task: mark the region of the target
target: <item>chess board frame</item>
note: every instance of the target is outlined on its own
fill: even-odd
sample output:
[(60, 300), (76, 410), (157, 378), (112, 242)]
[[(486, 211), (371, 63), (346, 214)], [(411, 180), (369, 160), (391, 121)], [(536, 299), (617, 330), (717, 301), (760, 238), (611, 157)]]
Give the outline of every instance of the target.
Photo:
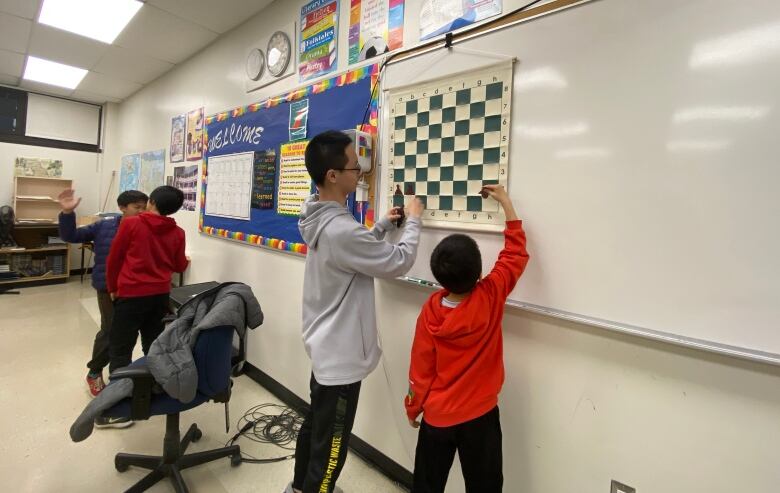
[[(513, 65), (512, 60), (474, 70), (470, 70), (423, 82), (390, 89), (384, 94), (389, 120), (388, 144), (385, 154), (387, 204), (390, 209), (400, 201), (399, 190), (403, 193), (404, 204), (414, 195), (419, 196), (427, 202), (423, 226), (437, 228), (501, 232), (504, 227), (505, 217), (498, 204), (491, 198), (483, 199), (479, 194), (482, 183), (497, 183), (507, 187), (509, 179), (509, 151), (511, 128)], [(428, 171), (439, 167), (437, 180), (427, 181)], [(467, 134), (462, 134), (463, 126), (452, 136), (453, 129), (464, 120), (470, 123), (465, 126)], [(441, 190), (439, 195), (428, 194), (430, 183), (439, 183), (433, 188)], [(418, 121), (420, 113), (427, 113), (427, 125)], [(437, 127), (438, 138), (429, 136), (433, 127)], [(496, 84), (500, 84), (500, 99), (496, 98)], [(448, 194), (453, 198), (442, 200), (442, 192)], [(448, 168), (446, 176), (451, 178), (442, 179), (444, 168)], [(398, 181), (399, 174), (404, 174), (404, 182)], [(414, 173), (414, 186), (408, 180)], [(463, 97), (465, 89), (469, 89), (467, 99)], [(452, 183), (453, 191), (449, 191), (448, 181)], [(492, 99), (488, 99), (488, 85), (490, 89)], [(406, 131), (411, 128), (417, 128), (412, 133)], [(445, 116), (445, 108), (452, 108)], [(418, 180), (424, 174), (425, 180)]]

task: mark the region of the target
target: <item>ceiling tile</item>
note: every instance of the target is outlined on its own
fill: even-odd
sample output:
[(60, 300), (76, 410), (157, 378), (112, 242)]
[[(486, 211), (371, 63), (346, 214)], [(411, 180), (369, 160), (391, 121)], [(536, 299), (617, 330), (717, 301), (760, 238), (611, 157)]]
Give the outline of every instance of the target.
[(273, 0), (234, 0), (218, 2), (211, 0), (149, 0), (146, 4), (159, 8), (176, 16), (194, 23), (221, 34), (244, 22), (270, 4)]
[(123, 99), (141, 89), (142, 85), (137, 83), (125, 80), (114, 78), (100, 73), (90, 72), (85, 77), (79, 85), (77, 89), (83, 91), (99, 94), (118, 99)]
[(29, 55), (85, 69), (91, 69), (102, 57), (110, 45), (45, 25), (35, 24), (30, 42)]
[(0, 74), (0, 84), (8, 86), (12, 86), (14, 87), (18, 86), (20, 79), (19, 77), (15, 77), (4, 74)]
[(154, 80), (172, 68), (173, 64), (145, 56), (132, 50), (116, 46), (110, 46), (99, 62), (94, 66), (94, 71), (116, 78), (133, 81), (138, 83), (145, 84)]
[(0, 0), (0, 12), (4, 12), (10, 14), (32, 20), (37, 16), (41, 2), (40, 0)]
[(11, 76), (17, 77), (21, 77), (25, 59), (24, 55), (18, 53), (0, 50), (0, 73)]
[(0, 13), (0, 48), (6, 50), (22, 53), (26, 53), (30, 35), (30, 31), (32, 27), (32, 21), (11, 15)]
[(59, 96), (68, 97), (72, 94), (73, 90), (69, 89), (22, 79), (20, 82), (20, 87), (29, 91), (44, 94)]
[(116, 103), (120, 102), (121, 100), (116, 98), (112, 98), (104, 95), (92, 93), (87, 91), (77, 90), (72, 93), (72, 98), (82, 101), (91, 103), (102, 104), (109, 102)]
[(152, 6), (145, 6), (138, 13), (133, 20), (118, 37), (114, 44), (146, 55), (155, 58), (173, 63), (180, 63), (216, 39), (217, 34)]

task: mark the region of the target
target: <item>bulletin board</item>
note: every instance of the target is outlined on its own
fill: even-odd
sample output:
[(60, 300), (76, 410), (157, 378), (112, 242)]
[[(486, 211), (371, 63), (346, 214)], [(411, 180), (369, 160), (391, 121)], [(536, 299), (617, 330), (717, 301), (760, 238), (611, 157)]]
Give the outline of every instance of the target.
[[(256, 103), (208, 116), (205, 125), (199, 230), (203, 234), (283, 251), (305, 255), (307, 250), (297, 226), (297, 215), (279, 194), (281, 180), (290, 179), (290, 165), (294, 166), (309, 139), (326, 130), (345, 130), (359, 128), (375, 136), (377, 127), (377, 91), (378, 64), (371, 64), (341, 74)], [(232, 214), (223, 212), (247, 211), (242, 205), (245, 198), (240, 194), (241, 203), (208, 207), (207, 196), (230, 197), (229, 187), (233, 186), (243, 194), (247, 178), (246, 158), (251, 161), (252, 198), (248, 213)], [(348, 199), (347, 206), (359, 222), (369, 227), (374, 223), (374, 176), (369, 174), (366, 178), (370, 187), (368, 202), (356, 202), (354, 194)], [(213, 159), (214, 167), (219, 166), (220, 194), (209, 193), (209, 163)], [(305, 178), (306, 195), (312, 189), (310, 180), (301, 173), (298, 159), (298, 178)], [(293, 188), (281, 181), (282, 189), (288, 191)]]

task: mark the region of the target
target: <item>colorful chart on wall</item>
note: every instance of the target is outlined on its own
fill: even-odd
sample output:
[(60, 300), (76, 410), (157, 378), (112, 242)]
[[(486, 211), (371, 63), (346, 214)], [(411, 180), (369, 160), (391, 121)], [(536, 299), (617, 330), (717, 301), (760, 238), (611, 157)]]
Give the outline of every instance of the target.
[(338, 23), (339, 5), (338, 0), (312, 0), (301, 7), (298, 56), (299, 60), (298, 68), (301, 81), (312, 79), (332, 72), (337, 67), (338, 39)]
[(119, 191), (122, 192), (128, 190), (137, 190), (139, 186), (139, 181), (141, 165), (141, 158), (140, 154), (130, 154), (122, 157), (120, 167), (120, 178)]
[[(371, 94), (377, 83), (378, 64), (371, 64), (257, 103), (209, 116), (205, 120), (205, 156), (201, 172), (201, 198), (199, 230), (208, 235), (305, 255), (306, 249), (297, 227), (297, 219), (303, 200), (314, 190), (306, 171), (303, 156), (309, 139), (326, 130), (352, 130), (362, 125), (365, 117), (367, 121), (362, 130), (376, 135), (378, 90)], [(374, 212), (375, 178), (372, 173), (366, 177), (370, 187), (368, 201), (358, 203), (352, 195), (346, 205), (357, 220), (368, 226), (373, 225)], [(304, 106), (306, 123), (301, 124)], [(300, 140), (290, 141), (291, 135)]]
[(509, 61), (492, 67), (388, 91), (391, 124), (387, 174), (388, 207), (401, 206), (415, 195), (426, 203), (425, 225), (435, 227), (492, 230), (502, 230), (504, 217), (495, 200), (479, 195), (484, 184), (507, 184), (510, 128), (513, 62)]
[(403, 43), (404, 0), (351, 0), (350, 12), (349, 43), (349, 65), (366, 60), (401, 47)]
[(165, 149), (145, 152), (141, 154), (141, 159), (140, 174), (137, 189), (149, 195), (157, 187), (164, 185), (165, 179)]

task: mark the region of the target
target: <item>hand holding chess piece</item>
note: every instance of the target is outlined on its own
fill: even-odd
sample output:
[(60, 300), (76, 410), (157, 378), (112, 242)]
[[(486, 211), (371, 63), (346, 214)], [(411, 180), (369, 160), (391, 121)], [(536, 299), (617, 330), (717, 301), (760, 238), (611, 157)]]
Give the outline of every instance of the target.
[(504, 211), (506, 220), (509, 221), (518, 219), (518, 218), (511, 201), (503, 185), (496, 185), (484, 185), (481, 190), (480, 193), (483, 198), (491, 197), (501, 205)]

